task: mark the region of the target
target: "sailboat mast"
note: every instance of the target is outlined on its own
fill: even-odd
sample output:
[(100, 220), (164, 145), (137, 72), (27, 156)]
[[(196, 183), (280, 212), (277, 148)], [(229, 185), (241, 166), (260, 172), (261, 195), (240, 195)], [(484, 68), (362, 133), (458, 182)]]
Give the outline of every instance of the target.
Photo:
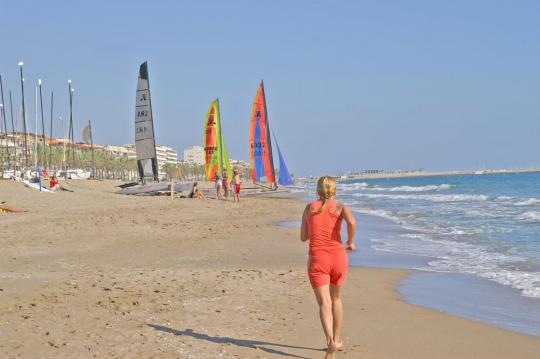
[(17, 166), (17, 146), (16, 135), (16, 131), (14, 123), (13, 109), (12, 102), (12, 98), (11, 91), (9, 91), (10, 105), (11, 120), (14, 149), (14, 177), (16, 172)]
[(22, 112), (23, 118), (24, 134), (25, 156), (25, 163), (27, 167), (29, 166), (28, 149), (27, 129), (26, 112), (25, 103), (24, 88), (23, 67), (24, 63), (22, 61), (18, 63), (20, 70), (21, 93), (22, 97)]
[(34, 144), (34, 163), (37, 171), (39, 158), (38, 143), (38, 86), (36, 86), (35, 89), (35, 123)]
[(52, 166), (52, 145), (53, 127), (53, 104), (54, 94), (55, 93), (51, 92), (51, 102), (50, 121), (50, 133), (49, 152), (49, 166)]
[(155, 138), (155, 134), (153, 120), (152, 102), (151, 97), (149, 78), (147, 64), (146, 65), (148, 89), (148, 95), (149, 110), (151, 115), (152, 121), (152, 138), (154, 150), (155, 158), (151, 161), (155, 161), (155, 167), (154, 180), (159, 183), (159, 170), (157, 160), (157, 156)]
[(220, 109), (219, 104), (219, 99), (217, 99), (217, 113), (219, 120), (218, 129), (219, 133), (218, 142), (219, 140), (220, 156), (220, 164), (221, 172), (221, 176), (222, 178), (224, 173), (223, 158), (223, 149), (222, 142), (223, 144), (222, 138), (221, 119)]
[[(70, 151), (68, 153), (68, 160), (66, 164), (66, 171), (68, 167), (67, 163), (68, 163), (72, 166), (73, 166), (74, 158), (74, 152), (73, 119), (73, 114), (72, 110), (73, 106), (73, 90), (71, 86), (71, 80), (68, 80), (69, 100), (70, 111), (69, 126), (68, 134), (70, 143), (69, 142), (70, 147)], [(71, 156), (71, 162), (69, 159)]]
[(1, 105), (0, 109), (2, 118), (3, 120), (3, 124), (5, 137), (6, 153), (7, 158), (6, 165), (6, 169), (9, 165), (10, 157), (8, 141), (8, 130), (5, 112), (5, 106), (3, 88), (2, 78), (0, 74), (0, 85), (1, 101)]
[(42, 142), (43, 140), (42, 149), (42, 159), (41, 157), (42, 166), (47, 169), (48, 167), (46, 164), (46, 147), (45, 134), (45, 130), (43, 106), (42, 87), (41, 85), (42, 83), (40, 78), (39, 83), (39, 88), (40, 104), (41, 114), (42, 134)]
[(261, 79), (262, 94), (264, 107), (264, 111), (266, 122), (266, 127), (267, 145), (267, 149), (269, 153), (270, 164), (271, 166), (271, 171), (273, 179), (273, 183), (275, 183), (275, 170), (273, 158), (271, 139), (269, 121), (267, 110), (266, 100), (263, 81)]
[(91, 122), (90, 119), (88, 124), (90, 135), (90, 140), (92, 156), (93, 167), (92, 170), (92, 178), (95, 178), (96, 166), (95, 160), (95, 156), (93, 144), (92, 130), (91, 126)]

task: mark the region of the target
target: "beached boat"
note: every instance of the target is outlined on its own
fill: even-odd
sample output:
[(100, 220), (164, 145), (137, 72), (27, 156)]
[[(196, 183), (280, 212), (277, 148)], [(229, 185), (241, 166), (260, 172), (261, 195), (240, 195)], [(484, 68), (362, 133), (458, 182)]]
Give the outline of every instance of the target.
[[(272, 189), (277, 189), (274, 163), (273, 158), (272, 147), (265, 95), (263, 80), (261, 81), (254, 100), (251, 118), (250, 129), (250, 162), (252, 171), (251, 175), (253, 183), (263, 188)], [(286, 186), (293, 183), (281, 152), (278, 146), (278, 152), (280, 164), (280, 169), (279, 184)], [(265, 181), (268, 185), (266, 186), (262, 185)]]
[[(164, 182), (160, 183), (153, 182), (140, 185), (127, 187), (123, 188), (115, 193), (121, 194), (128, 195), (159, 195), (165, 193), (169, 193), (171, 188), (170, 183)], [(179, 182), (174, 184), (174, 191), (177, 193), (185, 192), (189, 192), (193, 186), (193, 182)]]
[(207, 180), (214, 181), (218, 173), (222, 177), (230, 179), (232, 178), (232, 173), (226, 145), (225, 142), (221, 125), (220, 109), (218, 98), (211, 103), (205, 119), (204, 137), (203, 139), (205, 155), (205, 170)]
[(41, 186), (39, 182), (35, 183), (25, 179), (24, 179), (20, 181), (28, 188), (40, 191), (40, 192), (51, 193), (56, 193), (49, 189), (44, 187), (42, 183)]

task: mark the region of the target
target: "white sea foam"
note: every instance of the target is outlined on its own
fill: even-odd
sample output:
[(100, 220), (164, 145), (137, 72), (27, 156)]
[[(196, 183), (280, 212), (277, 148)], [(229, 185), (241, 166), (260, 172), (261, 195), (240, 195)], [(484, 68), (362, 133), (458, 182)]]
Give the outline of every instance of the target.
[(439, 191), (446, 190), (455, 186), (448, 184), (442, 184), (440, 185), (436, 185), (414, 186), (408, 186), (386, 187), (379, 186), (371, 187), (367, 188), (367, 189), (375, 191), (403, 192), (418, 192)]
[(518, 219), (530, 222), (540, 222), (540, 212), (536, 211), (528, 211), (518, 216)]
[(362, 189), (369, 187), (369, 184), (364, 182), (360, 182), (362, 183), (354, 183), (338, 184), (338, 190), (348, 191), (352, 191)]
[(529, 199), (518, 202), (517, 202), (513, 205), (520, 206), (525, 206), (540, 205), (540, 199), (536, 198), (529, 198)]
[(401, 222), (400, 218), (387, 211), (379, 209), (361, 208), (353, 208), (353, 212), (354, 212), (362, 214), (366, 214), (380, 217), (385, 218), (397, 223), (401, 223)]
[(377, 198), (382, 198), (400, 200), (421, 200), (437, 202), (446, 202), (479, 201), (486, 201), (490, 197), (483, 195), (455, 194), (450, 195), (432, 194), (431, 195), (425, 194), (413, 194), (409, 195), (401, 194), (385, 194), (363, 193), (364, 192), (352, 194), (356, 197)]
[(414, 233), (402, 235), (398, 238), (373, 239), (373, 248), (377, 250), (436, 258), (428, 263), (431, 270), (443, 272), (455, 272), (472, 274), (518, 289), (523, 296), (540, 298), (540, 272), (531, 272), (524, 270), (515, 270), (515, 268), (525, 268), (528, 264), (526, 259), (510, 252), (506, 253), (494, 252), (480, 246), (467, 243), (447, 240), (432, 240), (428, 234)]

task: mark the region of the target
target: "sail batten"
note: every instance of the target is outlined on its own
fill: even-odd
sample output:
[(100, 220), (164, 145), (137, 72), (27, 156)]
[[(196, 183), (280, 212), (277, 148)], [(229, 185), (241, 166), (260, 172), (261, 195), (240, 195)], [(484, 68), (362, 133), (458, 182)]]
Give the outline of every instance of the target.
[(152, 178), (158, 182), (158, 170), (155, 141), (150, 91), (147, 62), (143, 62), (140, 66), (136, 93), (135, 116), (135, 141), (136, 153), (139, 177), (143, 183), (147, 178)]

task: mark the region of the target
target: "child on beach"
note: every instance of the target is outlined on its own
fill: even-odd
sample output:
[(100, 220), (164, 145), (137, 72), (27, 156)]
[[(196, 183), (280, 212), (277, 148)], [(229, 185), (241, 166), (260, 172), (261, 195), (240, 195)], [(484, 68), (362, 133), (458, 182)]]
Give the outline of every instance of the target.
[(233, 202), (237, 201), (240, 202), (240, 197), (241, 183), (240, 172), (239, 174), (238, 170), (234, 170), (234, 174), (233, 178), (234, 188)]
[(230, 188), (230, 183), (228, 179), (228, 175), (226, 170), (223, 175), (222, 183), (223, 185), (223, 190), (225, 199), (229, 200)]
[[(345, 205), (335, 201), (336, 191), (336, 182), (331, 176), (323, 176), (318, 180), (317, 187), (318, 200), (314, 201), (307, 205), (303, 213), (300, 238), (304, 242), (309, 240), (308, 276), (319, 306), (319, 314), (323, 329), (326, 336), (328, 350), (325, 359), (333, 358), (333, 353), (343, 346), (341, 335), (341, 329), (343, 317), (343, 307), (341, 299), (341, 288), (345, 281), (348, 270), (348, 253), (355, 250), (354, 238), (356, 230), (355, 220), (349, 208)], [(341, 242), (341, 224), (344, 219), (346, 223), (348, 236), (346, 248)]]
[(60, 190), (60, 184), (57, 178), (54, 175), (50, 178), (49, 187), (51, 191), (56, 191)]
[(219, 199), (223, 198), (222, 197), (222, 177), (218, 174), (216, 174), (215, 181), (217, 197)]

